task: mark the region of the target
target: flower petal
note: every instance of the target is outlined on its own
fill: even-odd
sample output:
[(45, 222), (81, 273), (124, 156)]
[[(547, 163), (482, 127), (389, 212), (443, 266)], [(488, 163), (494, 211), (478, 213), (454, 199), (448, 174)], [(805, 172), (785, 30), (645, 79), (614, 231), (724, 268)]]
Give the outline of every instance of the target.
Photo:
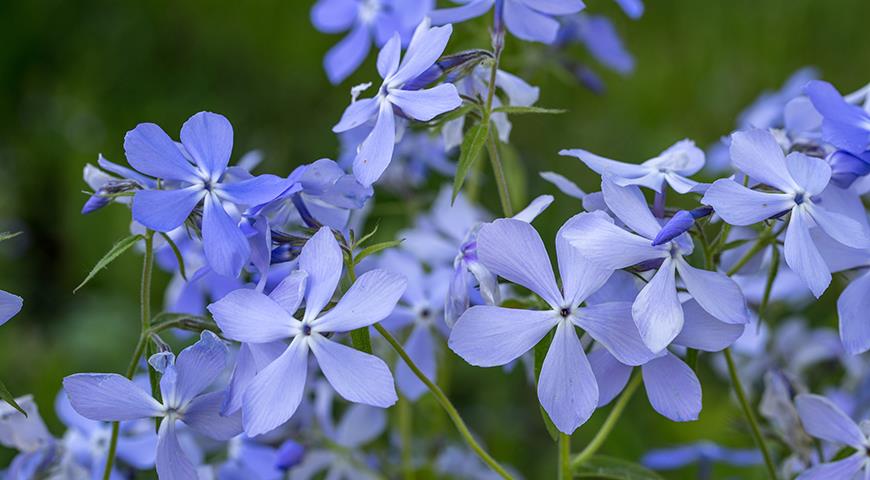
[(391, 103), (387, 101), (381, 101), (375, 126), (373, 130), (360, 146), (353, 164), (354, 175), (361, 184), (367, 187), (372, 185), (383, 173), (391, 161), (396, 140), (395, 119)]
[(745, 187), (730, 179), (719, 179), (708, 188), (701, 202), (714, 208), (717, 214), (729, 224), (741, 226), (750, 225), (777, 215), (794, 207), (795, 203), (793, 197), (788, 194), (779, 194), (759, 192)]
[(584, 256), (602, 268), (613, 270), (624, 268), (652, 259), (663, 258), (669, 254), (663, 247), (654, 247), (650, 239), (631, 233), (614, 224), (611, 218), (605, 213), (601, 211), (592, 212), (579, 214), (573, 222), (571, 228), (565, 229), (562, 235)]
[(786, 158), (786, 165), (791, 176), (794, 180), (802, 189), (806, 195), (811, 196), (821, 193), (829, 183), (831, 176), (831, 167), (825, 160), (818, 158), (808, 156), (799, 152), (792, 152)]
[(23, 299), (20, 297), (10, 293), (0, 290), (0, 325), (4, 324), (20, 312), (23, 306)]
[(751, 129), (733, 133), (731, 137), (730, 153), (733, 166), (757, 181), (779, 189), (785, 192), (792, 193), (802, 189), (792, 177), (787, 166), (785, 156), (780, 146), (771, 133), (766, 130)]
[(161, 423), (158, 434), (158, 438), (156, 460), (156, 468), (159, 479), (176, 480), (194, 479), (198, 478), (196, 469), (191, 461), (186, 455), (184, 450), (179, 442), (176, 432), (175, 419), (166, 417)]
[(402, 44), (400, 36), (398, 32), (394, 32), (392, 36), (381, 49), (377, 58), (377, 69), (380, 76), (384, 79), (394, 74), (398, 68), (401, 55), (401, 48)]
[(239, 289), (228, 294), (223, 298), (207, 307), (226, 338), (246, 343), (265, 343), (288, 338), (298, 333), (300, 327), (298, 322), (274, 300), (253, 289)]
[(807, 204), (806, 210), (821, 229), (835, 240), (849, 247), (860, 249), (865, 249), (870, 247), (870, 233), (865, 226), (844, 214), (830, 210), (817, 204)]
[(430, 19), (434, 25), (442, 25), (452, 23), (459, 23), (482, 15), (491, 9), (495, 0), (473, 0), (456, 7), (450, 8), (436, 9), (429, 13)]
[(512, 219), (499, 219), (480, 228), (478, 236), (478, 254), (481, 263), (495, 274), (529, 289), (538, 294), (554, 308), (561, 306), (562, 295), (557, 286), (548, 254), (538, 232), (528, 223)]
[[(436, 377), (436, 363), (435, 348), (431, 331), (428, 327), (418, 325), (413, 329), (404, 346), (407, 353), (421, 371), (430, 379), (434, 381)], [(427, 391), (426, 387), (404, 362), (399, 361), (395, 369), (397, 383), (402, 394), (410, 400), (415, 401)]]
[(311, 9), (311, 21), (315, 28), (319, 31), (332, 34), (341, 32), (349, 29), (357, 18), (359, 9), (355, 0), (318, 0)]
[(581, 250), (573, 246), (563, 233), (570, 232), (574, 235), (583, 235), (582, 229), (585, 223), (583, 219), (586, 214), (581, 213), (571, 218), (561, 227), (556, 236), (556, 245), (557, 261), (562, 281), (562, 291), (567, 304), (561, 306), (575, 308), (588, 297), (602, 287), (612, 275), (612, 270), (601, 267), (585, 256)]
[(559, 26), (559, 23), (554, 19), (530, 8), (520, 1), (508, 1), (504, 3), (504, 21), (509, 31), (518, 38), (529, 41), (536, 41), (549, 44), (555, 41)]
[(441, 84), (432, 88), (421, 90), (391, 90), (387, 98), (390, 102), (401, 109), (404, 113), (413, 118), (422, 121), (428, 121), (441, 114), (455, 109), (462, 105), (462, 101), (455, 86), (451, 84)]
[(620, 187), (606, 177), (602, 179), (602, 192), (608, 207), (616, 217), (637, 233), (649, 239), (654, 239), (661, 229), (661, 225), (653, 215), (639, 187), (633, 185)]
[(486, 367), (504, 365), (516, 359), (535, 346), (559, 321), (553, 312), (524, 310), (490, 306), (473, 306), (462, 315), (452, 329), (448, 344), (453, 351), (471, 365)]
[(684, 319), (683, 328), (674, 340), (674, 343), (690, 348), (710, 352), (718, 352), (731, 345), (742, 335), (746, 325), (726, 323), (717, 319), (701, 307), (696, 300), (692, 299), (682, 304)]
[(301, 402), (307, 377), (308, 361), (308, 343), (303, 336), (297, 336), (283, 354), (258, 373), (245, 391), (242, 410), (244, 430), (247, 435), (252, 437), (272, 431), (292, 417)]
[(632, 315), (645, 344), (654, 352), (659, 352), (669, 345), (672, 340), (679, 334), (683, 325), (683, 311), (677, 295), (675, 280), (675, 267), (671, 259), (666, 259), (654, 276), (639, 293), (632, 306)]
[(570, 197), (582, 200), (586, 194), (582, 189), (573, 182), (560, 174), (553, 172), (540, 172), (540, 176), (545, 180), (553, 184), (560, 191), (564, 194)]
[(321, 227), (306, 243), (303, 247), (298, 260), (300, 269), (306, 272), (308, 276), (307, 281), (306, 306), (304, 321), (312, 321), (330, 301), (335, 291), (341, 276), (343, 267), (343, 256), (338, 243), (329, 227)]
[(348, 407), (337, 428), (336, 433), (336, 443), (342, 446), (353, 449), (359, 448), (375, 439), (383, 433), (387, 425), (387, 417), (384, 410), (361, 404), (355, 404)]
[(438, 27), (430, 27), (429, 22), (424, 20), (418, 26), (406, 51), (400, 67), (393, 77), (386, 79), (392, 87), (397, 87), (420, 75), (435, 63), (444, 51), (452, 33), (452, 25), (446, 25)]
[(648, 174), (650, 169), (640, 165), (622, 162), (602, 157), (582, 149), (572, 149), (570, 150), (563, 150), (558, 153), (563, 156), (572, 156), (577, 158), (584, 162), (588, 167), (601, 176), (613, 176), (625, 178), (637, 178), (642, 177)]
[(63, 383), (66, 392), (74, 409), (83, 416), (92, 420), (105, 421), (120, 421), (162, 416), (162, 405), (137, 385), (125, 377), (115, 374), (76, 374), (64, 378)]
[(308, 274), (303, 270), (294, 270), (271, 291), (268, 296), (284, 309), (288, 313), (292, 315), (296, 312), (302, 303), (305, 294)]
[(221, 413), (227, 391), (216, 391), (199, 396), (192, 400), (182, 416), (182, 421), (192, 429), (198, 433), (218, 441), (227, 441), (243, 432), (242, 419), (242, 413), (238, 411), (231, 415), (225, 416)]
[(367, 272), (359, 277), (341, 299), (336, 306), (311, 323), (313, 330), (319, 332), (344, 332), (372, 325), (384, 319), (392, 312), (406, 287), (407, 283), (401, 275), (378, 269)]
[(870, 312), (870, 273), (865, 273), (850, 283), (842, 293), (837, 302), (840, 338), (846, 351), (853, 355), (863, 353), (870, 349), (870, 324), (867, 320), (867, 312)]
[(784, 252), (784, 257), (788, 265), (797, 275), (801, 277), (817, 298), (826, 290), (831, 281), (831, 275), (825, 262), (814, 243), (809, 233), (808, 215), (802, 206), (792, 210), (785, 237)]
[(207, 173), (212, 181), (216, 181), (221, 178), (226, 169), (232, 152), (233, 142), (233, 129), (227, 118), (222, 115), (209, 112), (199, 112), (191, 117), (183, 124), (180, 135), (181, 141), (187, 151), (203, 173)]
[(157, 125), (152, 123), (141, 123), (125, 134), (124, 148), (127, 159), (131, 166), (140, 172), (156, 178), (187, 181), (192, 183), (200, 179), (195, 167), (184, 157), (176, 143)]
[[(352, 102), (345, 110), (338, 124), (333, 127), (333, 132), (340, 133), (351, 130), (365, 124), (377, 116), (379, 105), (377, 98), (368, 98)], [(341, 168), (336, 165), (337, 169)]]
[(385, 408), (394, 404), (397, 400), (393, 377), (387, 365), (378, 357), (357, 350), (327, 339), (319, 335), (314, 335), (309, 338), (312, 352), (316, 358), (323, 374), (335, 390), (344, 398), (349, 401)]
[(229, 201), (237, 205), (252, 207), (266, 203), (273, 200), (280, 195), (293, 184), (287, 180), (274, 175), (259, 175), (259, 176), (238, 182), (220, 184), (218, 188), (220, 198)]
[(342, 40), (329, 50), (324, 57), (323, 64), (329, 81), (334, 85), (342, 82), (360, 66), (368, 55), (371, 47), (371, 40), (368, 26), (359, 21), (354, 27)]
[(563, 433), (571, 434), (591, 416), (598, 404), (599, 394), (596, 379), (572, 324), (568, 322), (559, 322), (541, 370), (537, 388), (539, 401), (557, 428)]
[(675, 261), (677, 270), (687, 289), (697, 302), (708, 312), (716, 318), (724, 322), (732, 324), (745, 324), (749, 322), (749, 314), (744, 296), (738, 285), (729, 277), (719, 272), (703, 270), (692, 267), (681, 257), (677, 257)]
[(202, 331), (200, 340), (193, 345), (181, 351), (176, 360), (175, 364), (178, 377), (176, 390), (179, 402), (183, 404), (192, 399), (209, 387), (226, 368), (228, 350), (225, 344), (213, 333), (209, 331)]
[(642, 373), (645, 387), (650, 403), (657, 412), (671, 420), (681, 422), (697, 420), (702, 408), (702, 394), (700, 382), (692, 369), (673, 354), (669, 353), (661, 357), (653, 360), (642, 367)]
[(608, 404), (624, 389), (630, 378), (633, 368), (620, 362), (609, 352), (604, 348), (596, 348), (588, 356), (588, 360), (597, 380), (599, 391), (599, 395), (598, 408), (602, 407)]
[(206, 194), (201, 185), (195, 185), (177, 190), (144, 190), (136, 192), (133, 200), (132, 213), (134, 220), (151, 229), (162, 232), (170, 232), (184, 223), (190, 215), (193, 210)]
[(843, 479), (854, 479), (859, 474), (861, 469), (865, 468), (866, 460), (866, 454), (860, 451), (844, 459), (828, 463), (819, 464), (801, 473), (796, 480), (820, 480)]
[(857, 424), (837, 406), (825, 397), (809, 394), (801, 394), (795, 397), (795, 404), (803, 426), (807, 433), (814, 437), (828, 441), (848, 445), (863, 451), (866, 438)]
[(203, 247), (209, 266), (219, 275), (235, 278), (239, 275), (243, 267), (248, 263), (250, 256), (250, 244), (236, 222), (228, 215), (220, 201), (213, 194), (207, 196), (204, 203), (204, 210), (202, 224)]
[(583, 307), (577, 310), (572, 320), (603, 346), (622, 363), (634, 366), (644, 364), (656, 356), (644, 344), (632, 317), (632, 304), (628, 302), (609, 302)]

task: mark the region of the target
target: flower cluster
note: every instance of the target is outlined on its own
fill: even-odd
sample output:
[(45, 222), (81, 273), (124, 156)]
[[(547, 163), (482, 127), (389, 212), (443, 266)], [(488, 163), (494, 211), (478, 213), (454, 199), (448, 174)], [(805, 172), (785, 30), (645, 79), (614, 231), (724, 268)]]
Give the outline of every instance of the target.
[[(650, 452), (641, 463), (612, 467), (633, 472), (724, 462), (751, 469), (764, 464), (771, 476), (799, 474), (801, 479), (850, 478), (870, 465), (868, 433), (853, 420), (870, 414), (862, 386), (870, 373), (859, 355), (870, 350), (870, 226), (862, 198), (870, 189), (870, 87), (844, 97), (830, 84), (800, 74), (779, 93), (765, 95), (721, 146), (727, 150), (719, 178), (702, 178), (709, 156), (691, 140), (682, 140), (642, 163), (615, 161), (579, 148), (560, 151), (566, 164), (593, 171), (601, 191), (587, 193), (562, 174), (541, 172), (573, 205), (572, 214), (555, 233), (539, 231), (534, 222), (556, 199), (541, 194), (517, 212), (501, 156), (512, 130), (510, 115), (559, 113), (536, 105), (540, 89), (501, 68), (505, 34), (548, 45), (556, 56), (569, 41), (582, 41), (602, 63), (626, 74), (634, 65), (606, 18), (588, 15), (581, 0), (470, 0), (437, 10), (433, 2), (394, 0), (317, 0), (311, 22), (324, 33), (350, 32), (324, 59), (330, 81), (340, 83), (361, 65), (373, 44), (381, 48), (374, 65), (382, 81), (370, 98), (359, 98), (372, 84), (352, 87), (351, 102), (333, 128), (343, 143), (338, 162), (325, 158), (275, 174), (257, 174), (262, 154), (249, 152), (231, 167), (235, 131), (226, 116), (199, 112), (183, 123), (177, 140), (156, 124), (140, 123), (122, 141), (129, 168), (102, 158), (85, 168), (84, 178), (93, 191), (82, 211), (87, 214), (114, 203), (130, 208), (131, 235), (117, 244), (91, 276), (134, 245), (143, 251), (141, 334), (126, 374), (82, 373), (66, 376), (56, 407), (69, 432), (57, 439), (44, 427), (32, 398), (23, 397), (0, 410), (0, 443), (21, 451), (6, 473), (7, 478), (130, 478), (135, 471), (155, 469), (161, 480), (218, 479), (384, 478), (426, 470), (446, 478), (520, 478), (520, 474), (489, 455), (439, 385), (454, 356), (476, 367), (503, 366), (502, 372), (475, 372), (496, 377), (523, 364), (546, 426), (560, 446), (560, 479), (589, 467), (632, 395), (642, 384), (651, 410), (677, 423), (697, 420), (702, 414), (701, 358), (731, 382), (758, 448), (733, 450), (706, 441)], [(442, 406), (467, 446), (410, 438), (410, 426), (391, 426), (384, 410), (396, 405), (400, 424), (426, 394)], [(830, 291), (838, 292), (839, 334), (768, 315), (773, 302), (795, 311)], [(414, 222), (393, 237), (365, 227), (381, 185), (400, 195)], [(446, 53), (455, 24), (491, 13), (491, 48)], [(494, 216), (477, 201), (484, 178), (475, 166), (484, 149), (492, 167), (503, 212)], [(611, 403), (609, 418), (589, 446), (571, 458), (570, 435)], [(163, 313), (151, 315), (152, 264), (171, 275)], [(830, 359), (844, 366), (844, 381), (814, 383), (806, 372)], [(0, 325), (20, 311), (22, 299), (0, 290)], [(618, 1), (632, 19), (643, 14), (641, 1)], [(453, 179), (432, 196), (415, 193), (447, 176)], [(750, 401), (759, 392), (763, 429)], [(825, 387), (830, 399), (809, 392)], [(176, 355), (170, 345), (189, 344)], [(332, 411), (340, 400), (340, 421)]]

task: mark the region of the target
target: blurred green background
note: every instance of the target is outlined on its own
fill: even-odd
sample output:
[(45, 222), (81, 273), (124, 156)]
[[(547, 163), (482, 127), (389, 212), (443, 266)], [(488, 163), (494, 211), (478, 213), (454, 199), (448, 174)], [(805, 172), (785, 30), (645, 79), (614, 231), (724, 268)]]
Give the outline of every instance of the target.
[[(184, 119), (200, 109), (224, 113), (235, 126), (235, 159), (248, 149), (262, 149), (267, 160), (260, 170), (285, 175), (296, 165), (335, 155), (338, 143), (330, 129), (349, 101), (349, 86), (374, 78), (373, 57), (344, 85), (330, 86), (320, 66), (324, 52), (341, 38), (316, 32), (308, 21), (309, 1), (155, 0), (141, 3), (110, 0), (0, 1), (0, 230), (21, 230), (25, 234), (0, 246), (0, 287), (25, 297), (24, 311), (0, 331), (0, 376), (15, 394), (33, 393), (55, 432), (60, 431), (51, 406), (63, 376), (78, 371), (123, 371), (137, 334), (139, 258), (130, 254), (119, 260), (76, 296), (71, 292), (99, 257), (128, 232), (129, 212), (118, 206), (84, 218), (78, 213), (84, 200), (81, 169), (100, 154), (123, 163), (123, 134), (141, 121), (157, 122), (175, 137)], [(521, 61), (544, 50), (509, 38), (503, 66), (542, 88), (540, 105), (569, 109), (563, 116), (516, 117), (512, 137), (522, 162), (528, 196), (555, 192), (536, 172), (555, 169), (593, 191), (598, 179), (575, 160), (557, 156), (560, 148), (582, 147), (616, 159), (643, 161), (681, 138), (692, 138), (705, 147), (733, 129), (736, 115), (765, 89), (777, 88), (796, 69), (811, 64), (844, 92), (867, 83), (870, 64), (866, 26), (870, 5), (866, 0), (810, 0), (648, 1), (646, 14), (637, 22), (627, 19), (611, 0), (587, 0), (588, 12), (609, 14), (636, 59), (636, 73), (623, 79), (588, 60), (606, 79), (607, 94), (598, 96), (545, 70), (526, 71)], [(556, 452), (541, 423), (533, 392), (518, 371), (506, 378), (496, 369), (480, 371), (453, 358), (448, 388), (471, 425), (491, 447), (493, 455), (517, 467), (529, 479), (550, 477)], [(698, 422), (676, 425), (654, 414), (641, 394), (601, 452), (635, 460), (648, 449), (708, 438), (733, 447), (753, 445), (721, 379), (702, 367), (706, 408)], [(448, 50), (487, 46), (486, 19), (460, 25)], [(537, 223), (545, 238), (579, 208), (575, 201), (557, 194), (557, 201)], [(372, 216), (395, 228), (409, 221), (410, 213), (384, 207)], [(575, 448), (586, 444), (607, 413), (603, 410), (574, 436)], [(484, 184), (483, 201), (495, 211), (498, 205), (494, 185)], [(717, 474), (751, 479), (754, 472), (722, 469)], [(429, 400), (416, 407), (421, 418), (434, 408)], [(670, 474), (674, 478), (692, 478), (693, 468)], [(829, 308), (818, 321), (834, 325)], [(159, 273), (157, 292), (168, 279)]]

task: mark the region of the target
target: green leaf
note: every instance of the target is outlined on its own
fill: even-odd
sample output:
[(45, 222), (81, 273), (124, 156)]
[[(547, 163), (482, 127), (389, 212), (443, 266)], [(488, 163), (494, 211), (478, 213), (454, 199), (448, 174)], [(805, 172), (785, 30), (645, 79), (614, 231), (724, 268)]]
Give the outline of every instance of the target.
[(185, 281), (188, 281), (184, 260), (179, 248), (176, 244), (166, 232), (160, 232), (161, 237), (168, 243), (176, 258), (180, 273)]
[(612, 457), (600, 455), (594, 455), (588, 459), (582, 464), (574, 469), (574, 478), (589, 478), (619, 480), (663, 480), (663, 477), (652, 471), (638, 464)]
[(369, 327), (364, 327), (350, 331), (352, 344), (356, 349), (369, 354), (372, 354), (372, 348)]
[(432, 126), (440, 125), (464, 116), (478, 107), (476, 104), (465, 102), (462, 106), (437, 117), (431, 122)]
[(376, 223), (372, 231), (364, 235), (364, 236), (353, 242), (353, 246), (360, 246), (372, 238), (377, 232), (379, 228), (379, 223)]
[(697, 371), (697, 366), (699, 354), (699, 350), (690, 348), (687, 349), (686, 360), (687, 364), (694, 370)]
[(121, 255), (128, 250), (139, 241), (144, 239), (144, 236), (140, 234), (136, 234), (125, 238), (116, 243), (94, 267), (84, 280), (73, 291), (74, 294), (84, 286), (98, 274), (101, 270), (105, 268)]
[(0, 400), (4, 401), (27, 417), (27, 413), (17, 404), (14, 397), (1, 380), (0, 382)]
[(22, 234), (22, 232), (0, 232), (0, 242), (12, 239)]
[[(553, 338), (553, 332), (551, 331), (535, 346), (534, 351), (535, 364), (534, 365), (534, 371), (536, 383), (540, 375), (541, 370), (548, 351)], [(560, 432), (553, 423), (546, 411), (539, 404), (539, 409), (545, 424), (547, 430), (554, 442), (558, 441), (560, 436)]]
[(561, 114), (567, 111), (563, 109), (554, 109), (531, 106), (523, 107), (525, 106), (501, 106), (493, 110), (493, 112), (504, 113), (511, 115), (512, 114)]
[(355, 256), (354, 261), (354, 265), (358, 264), (361, 260), (371, 255), (379, 252), (386, 249), (395, 247), (401, 244), (402, 240), (394, 240), (392, 241), (388, 241), (372, 245), (363, 249)]
[(487, 140), (489, 129), (489, 124), (476, 124), (469, 129), (466, 133), (462, 144), (456, 174), (454, 180), (452, 200), (454, 200), (460, 191), (470, 168), (476, 161), (480, 155), (482, 149)]

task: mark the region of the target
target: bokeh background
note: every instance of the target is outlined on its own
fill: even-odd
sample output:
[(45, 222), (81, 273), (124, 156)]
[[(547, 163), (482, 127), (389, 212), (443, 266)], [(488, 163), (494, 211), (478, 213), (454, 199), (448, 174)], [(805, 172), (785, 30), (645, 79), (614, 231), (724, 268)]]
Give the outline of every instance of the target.
[[(139, 257), (128, 253), (76, 295), (71, 292), (112, 243), (128, 234), (129, 212), (118, 206), (84, 217), (78, 213), (85, 199), (81, 168), (100, 154), (123, 163), (123, 134), (141, 121), (156, 122), (174, 136), (187, 116), (204, 109), (226, 114), (235, 127), (235, 159), (250, 149), (260, 149), (267, 158), (260, 171), (286, 175), (293, 167), (323, 157), (335, 158), (339, 142), (330, 130), (349, 100), (349, 86), (374, 78), (373, 56), (353, 77), (338, 87), (329, 84), (320, 65), (324, 52), (340, 38), (315, 32), (307, 16), (312, 1), (155, 0), (146, 2), (120, 2), (113, 0), (0, 1), (0, 230), (24, 231), (23, 235), (0, 246), (0, 287), (25, 297), (24, 311), (0, 330), (0, 376), (15, 394), (33, 393), (52, 429), (62, 431), (51, 407), (62, 377), (77, 371), (123, 371), (137, 334)], [(810, 64), (845, 92), (867, 83), (870, 64), (866, 26), (870, 5), (866, 0), (809, 0), (649, 1), (642, 19), (629, 21), (611, 0), (587, 0), (588, 11), (610, 15), (636, 60), (635, 74), (622, 78), (586, 60), (602, 74), (608, 90), (600, 96), (544, 68), (529, 69), (525, 59), (537, 58), (544, 49), (509, 38), (503, 66), (541, 87), (541, 105), (569, 109), (565, 115), (516, 117), (512, 137), (522, 167), (513, 174), (528, 196), (554, 192), (558, 200), (536, 223), (546, 237), (579, 208), (576, 201), (560, 195), (536, 174), (553, 169), (594, 191), (597, 178), (576, 160), (557, 156), (561, 148), (580, 147), (619, 159), (642, 162), (683, 137), (707, 146), (734, 128), (736, 115), (764, 90), (778, 88), (793, 71)], [(519, 371), (505, 377), (497, 370), (477, 370), (448, 355), (451, 371), (444, 385), (476, 432), (486, 441), (495, 457), (513, 464), (530, 479), (550, 477), (556, 454), (540, 419), (533, 392)], [(706, 439), (730, 446), (751, 447), (751, 439), (722, 379), (702, 365), (705, 403), (699, 422), (674, 424), (655, 414), (640, 394), (600, 453), (637, 460), (647, 449)], [(379, 199), (372, 219), (382, 219), (381, 237), (387, 238), (416, 213), (386, 195)], [(460, 25), (448, 50), (487, 46), (486, 19)], [(430, 398), (414, 407), (419, 435), (439, 426), (452, 437), (452, 428)], [(835, 325), (830, 292), (807, 316), (817, 325)], [(575, 447), (588, 442), (607, 411), (600, 412), (573, 437)], [(761, 478), (758, 472), (717, 467), (715, 478)], [(494, 185), (484, 183), (482, 199), (495, 212), (498, 206)], [(672, 478), (693, 478), (694, 468), (666, 474)], [(1, 451), (0, 465), (7, 463), (12, 452)], [(158, 293), (168, 277), (158, 273)]]

